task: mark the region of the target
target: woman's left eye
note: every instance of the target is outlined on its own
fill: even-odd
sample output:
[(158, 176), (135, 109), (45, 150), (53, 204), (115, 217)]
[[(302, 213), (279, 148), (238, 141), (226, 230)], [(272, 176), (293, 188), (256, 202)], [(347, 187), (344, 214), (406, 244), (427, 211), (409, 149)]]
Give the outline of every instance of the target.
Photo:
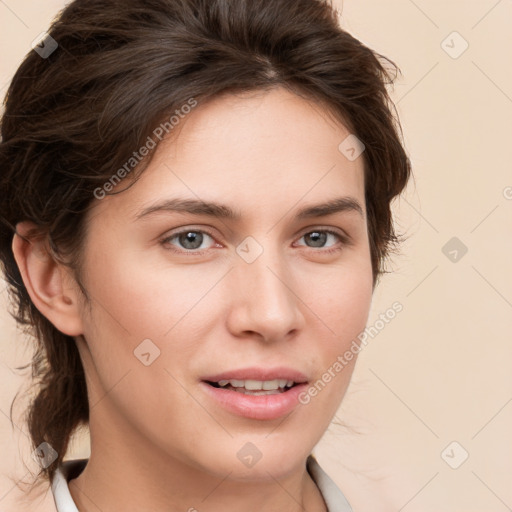
[(329, 236), (337, 238), (343, 243), (339, 246), (333, 247), (335, 244), (326, 247), (332, 247), (334, 248), (328, 250), (323, 252), (332, 252), (337, 250), (341, 250), (344, 245), (348, 243), (348, 238), (340, 233), (336, 231), (325, 229), (320, 229), (316, 230), (310, 231), (301, 236), (306, 240), (309, 240), (314, 245), (307, 245), (313, 248), (318, 247), (323, 248)]
[[(184, 253), (202, 253), (201, 249), (208, 249), (208, 247), (201, 247), (208, 237), (214, 242), (213, 236), (207, 231), (190, 229), (175, 233), (168, 237), (162, 240), (162, 244), (170, 246), (173, 251)], [(339, 250), (348, 243), (348, 238), (337, 231), (325, 229), (319, 229), (310, 231), (302, 235), (299, 239), (303, 238), (313, 245), (305, 245), (306, 247), (313, 248), (336, 247), (322, 252), (331, 252)], [(336, 238), (342, 242), (341, 246), (336, 246), (336, 243), (325, 246), (329, 237)], [(179, 245), (179, 249), (173, 249), (176, 248), (175, 239)]]

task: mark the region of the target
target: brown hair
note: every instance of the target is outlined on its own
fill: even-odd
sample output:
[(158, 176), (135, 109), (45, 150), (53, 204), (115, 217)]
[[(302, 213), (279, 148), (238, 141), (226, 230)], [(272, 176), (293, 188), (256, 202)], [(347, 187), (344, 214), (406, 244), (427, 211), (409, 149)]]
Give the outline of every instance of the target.
[[(28, 410), (27, 421), (34, 448), (46, 441), (57, 453), (57, 459), (39, 474), (50, 479), (64, 456), (75, 428), (88, 425), (89, 412), (84, 372), (74, 339), (58, 331), (32, 304), (10, 248), (17, 223), (26, 219), (34, 222), (56, 257), (67, 263), (80, 277), (80, 251), (85, 228), (83, 217), (95, 198), (94, 191), (105, 184), (153, 134), (156, 127), (193, 98), (200, 104), (220, 94), (261, 90), (281, 86), (320, 103), (364, 143), (365, 195), (374, 287), (384, 270), (383, 261), (399, 240), (394, 231), (390, 206), (392, 199), (404, 190), (410, 175), (410, 161), (401, 143), (401, 126), (385, 86), (392, 84), (399, 70), (392, 61), (373, 51), (339, 27), (336, 10), (325, 0), (74, 0), (59, 14), (48, 32), (59, 46), (48, 56), (31, 50), (19, 67), (8, 90), (1, 124), (0, 165), (0, 255), (18, 323), (27, 327), (37, 342), (32, 364), (32, 380), (38, 391)], [(136, 169), (140, 173), (151, 159), (151, 153)]]

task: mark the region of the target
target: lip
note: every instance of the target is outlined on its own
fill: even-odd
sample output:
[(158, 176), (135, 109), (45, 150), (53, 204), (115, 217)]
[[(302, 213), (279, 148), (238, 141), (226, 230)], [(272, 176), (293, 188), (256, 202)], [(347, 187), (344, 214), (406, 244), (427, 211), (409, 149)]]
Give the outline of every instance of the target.
[(273, 368), (263, 367), (251, 367), (229, 370), (218, 374), (207, 376), (201, 378), (202, 381), (218, 382), (221, 380), (259, 380), (263, 381), (280, 379), (287, 380), (291, 380), (298, 384), (304, 383), (308, 382), (308, 378), (300, 371), (287, 367), (282, 366)]
[[(308, 385), (306, 382), (296, 385), (289, 389), (278, 394), (268, 395), (247, 395), (243, 393), (227, 389), (217, 388), (204, 381), (200, 383), (206, 394), (225, 409), (233, 414), (246, 417), (250, 419), (265, 420), (273, 420), (292, 412), (299, 403), (298, 398), (301, 392), (305, 391)], [(260, 379), (257, 380), (273, 380), (273, 379)], [(225, 375), (232, 376), (231, 372)]]
[[(291, 412), (299, 403), (298, 397), (307, 387), (308, 379), (304, 373), (289, 367), (278, 366), (276, 367), (249, 367), (230, 370), (213, 375), (203, 377), (200, 383), (206, 394), (214, 400), (225, 409), (233, 414), (252, 419), (265, 420), (271, 420), (279, 418)], [(294, 381), (295, 385), (278, 394), (266, 395), (250, 395), (224, 388), (216, 388), (207, 382), (218, 382), (222, 380), (257, 380), (264, 381), (278, 379)]]

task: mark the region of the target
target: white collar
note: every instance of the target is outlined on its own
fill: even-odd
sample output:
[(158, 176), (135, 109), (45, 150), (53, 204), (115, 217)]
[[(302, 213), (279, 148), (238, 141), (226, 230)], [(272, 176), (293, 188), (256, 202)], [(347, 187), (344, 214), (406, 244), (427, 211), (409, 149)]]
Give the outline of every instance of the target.
[[(68, 483), (69, 479), (75, 478), (81, 473), (87, 463), (88, 459), (65, 460), (57, 469), (52, 480), (51, 487), (55, 503), (57, 508), (57, 512), (79, 512), (74, 502), (69, 490)], [(307, 470), (319, 489), (327, 506), (328, 512), (353, 512), (350, 505), (341, 491), (328, 475), (324, 471), (320, 466), (315, 457), (311, 454), (307, 460)]]

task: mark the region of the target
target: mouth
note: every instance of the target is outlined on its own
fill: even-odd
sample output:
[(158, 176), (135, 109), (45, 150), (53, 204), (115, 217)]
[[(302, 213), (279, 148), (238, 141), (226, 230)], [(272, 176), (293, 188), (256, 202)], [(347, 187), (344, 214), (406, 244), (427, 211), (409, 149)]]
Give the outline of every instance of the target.
[(307, 388), (309, 379), (305, 373), (288, 366), (256, 366), (227, 370), (217, 374), (203, 375), (201, 379), (201, 387), (210, 401), (233, 414), (256, 420), (274, 420), (292, 412), (301, 403), (300, 398)]
[(223, 389), (240, 393), (247, 395), (257, 396), (264, 395), (272, 395), (285, 393), (300, 383), (292, 381), (294, 380), (277, 379), (266, 381), (250, 380), (225, 379), (218, 381), (203, 381), (211, 386), (218, 389)]

